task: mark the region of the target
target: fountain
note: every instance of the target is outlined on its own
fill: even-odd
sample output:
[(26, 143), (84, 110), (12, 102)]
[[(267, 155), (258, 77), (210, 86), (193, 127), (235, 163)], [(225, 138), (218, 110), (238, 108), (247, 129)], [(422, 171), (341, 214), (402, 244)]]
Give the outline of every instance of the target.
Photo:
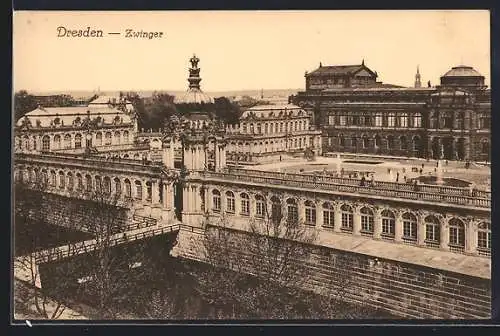
[(443, 170), (442, 163), (439, 159), (437, 162), (436, 177), (436, 184), (439, 185), (443, 185)]

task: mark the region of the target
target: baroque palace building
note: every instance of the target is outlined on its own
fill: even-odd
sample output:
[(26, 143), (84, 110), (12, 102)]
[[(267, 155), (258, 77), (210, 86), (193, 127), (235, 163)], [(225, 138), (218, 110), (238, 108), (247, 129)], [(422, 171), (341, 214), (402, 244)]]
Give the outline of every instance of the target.
[(319, 68), (305, 75), (306, 81), (306, 90), (290, 97), (290, 101), (315, 114), (317, 124), (321, 126), (324, 152), (341, 152), (375, 154), (454, 160), (490, 161), (490, 149), (491, 91), (484, 83), (484, 77), (471, 67), (462, 65), (452, 68), (442, 76), (440, 85), (433, 87), (428, 83), (427, 87), (422, 87), (420, 72), (418, 68), (414, 87), (408, 88), (377, 82), (378, 74), (367, 67), (363, 62), (359, 65), (337, 66), (324, 66), (320, 63)]
[[(186, 229), (180, 230), (177, 249), (182, 257), (203, 260), (204, 254), (194, 247), (203, 245), (203, 233), (208, 224), (215, 225), (226, 218), (232, 232), (246, 232), (249, 223), (281, 219), (299, 222), (305, 229), (318, 231), (319, 239), (312, 247), (326, 251), (321, 260), (303, 264), (315, 269), (310, 286), (331, 286), (336, 274), (347, 269), (355, 274), (354, 289), (348, 295), (350, 300), (357, 300), (373, 307), (388, 309), (402, 316), (418, 318), (484, 318), (490, 316), (491, 301), (491, 191), (437, 185), (417, 185), (381, 181), (372, 186), (361, 186), (359, 179), (231, 168), (227, 165), (228, 150), (235, 134), (226, 134), (226, 127), (203, 117), (203, 111), (196, 110), (184, 120), (174, 120), (160, 133), (137, 133), (136, 121), (117, 110), (85, 108), (78, 109), (35, 109), (17, 122), (14, 132), (16, 143), (13, 176), (16, 181), (30, 182), (43, 181), (47, 192), (61, 197), (59, 206), (64, 207), (74, 199), (94, 190), (118, 196), (133, 217), (142, 216), (165, 226), (181, 222)], [(258, 107), (247, 112), (239, 126), (255, 137), (247, 139), (250, 146), (261, 135), (251, 133), (252, 122), (255, 133), (258, 122), (253, 120), (261, 120), (261, 132), (279, 146), (287, 146), (285, 126), (298, 139), (311, 128), (304, 109), (287, 106), (293, 114), (285, 114), (285, 107)], [(456, 92), (450, 97), (472, 97), (471, 93), (462, 87), (472, 82), (461, 80), (460, 88), (453, 87), (459, 83), (444, 76), (443, 83), (449, 89), (400, 89), (404, 92), (430, 92), (443, 104), (447, 92)], [(200, 91), (196, 75), (193, 84), (181, 101), (195, 103), (205, 98)], [(131, 157), (124, 159), (124, 155), (130, 155), (134, 150), (158, 154), (159, 162), (141, 162)], [(334, 255), (352, 255), (359, 261), (336, 269)], [(367, 70), (357, 79), (346, 80), (364, 86), (376, 76)], [(128, 144), (134, 137), (157, 144), (153, 147), (144, 148)], [(446, 105), (433, 105), (435, 114), (457, 112)], [(344, 126), (341, 134), (355, 134), (356, 126)], [(181, 150), (182, 169), (175, 164), (175, 152)], [(380, 126), (378, 135), (387, 137), (392, 132)], [(324, 117), (328, 118), (335, 109), (323, 107)], [(82, 139), (86, 139), (85, 148), (95, 148), (99, 151), (81, 150)], [(120, 158), (102, 158), (108, 153), (116, 153)], [(337, 115), (333, 114), (335, 121), (331, 134), (336, 134)], [(192, 57), (192, 69), (197, 69), (197, 57)], [(321, 98), (321, 92), (301, 94)], [(401, 135), (411, 136), (407, 129), (400, 128)], [(362, 126), (365, 134), (376, 126)], [(327, 126), (323, 131), (323, 137), (330, 138)], [(244, 260), (246, 251), (236, 251)], [(433, 134), (442, 134), (440, 129), (432, 129)], [(362, 88), (365, 97), (369, 97), (367, 88)], [(306, 146), (310, 146), (311, 138), (305, 138)], [(409, 107), (397, 113), (410, 113)], [(421, 139), (430, 131), (424, 128)], [(327, 102), (335, 101), (329, 93)], [(335, 147), (327, 142), (324, 148)], [(200, 71), (189, 71), (194, 76)], [(421, 115), (428, 113), (419, 108)], [(316, 139), (312, 144), (321, 145)], [(348, 88), (351, 93), (358, 89)]]

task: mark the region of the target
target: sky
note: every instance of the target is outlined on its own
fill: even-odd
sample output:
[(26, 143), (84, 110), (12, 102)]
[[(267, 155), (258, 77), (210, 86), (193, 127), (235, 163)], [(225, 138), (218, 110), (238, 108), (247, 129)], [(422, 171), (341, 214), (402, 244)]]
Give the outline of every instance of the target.
[[(472, 66), (486, 77), (486, 84), (490, 86), (490, 16), (488, 11), (358, 11), (238, 11), (81, 12), (15, 11), (13, 18), (13, 90), (24, 89), (30, 91), (93, 90), (177, 90), (187, 89), (189, 59), (194, 53), (199, 56), (203, 90), (212, 91), (305, 88), (304, 72), (316, 69), (320, 62), (325, 65), (360, 64), (363, 60), (368, 67), (378, 73), (381, 82), (413, 87), (417, 65), (419, 66), (423, 84), (430, 80), (433, 85), (438, 84), (440, 77), (453, 66), (463, 64)], [(58, 27), (74, 30), (89, 28), (103, 31), (103, 38), (58, 37)], [(162, 38), (145, 39), (126, 38), (125, 30), (163, 32)], [(121, 35), (108, 35), (118, 31)]]

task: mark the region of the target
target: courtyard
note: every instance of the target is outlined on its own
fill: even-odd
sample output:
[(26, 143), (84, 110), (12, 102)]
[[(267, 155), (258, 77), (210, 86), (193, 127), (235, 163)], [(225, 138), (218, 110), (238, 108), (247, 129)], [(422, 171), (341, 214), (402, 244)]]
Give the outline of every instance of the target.
[[(368, 157), (359, 155), (355, 156), (343, 156), (340, 160), (340, 167), (338, 167), (339, 158), (333, 157), (326, 157), (322, 156), (318, 157), (313, 161), (309, 161), (304, 158), (296, 158), (292, 160), (259, 165), (253, 166), (248, 169), (255, 169), (265, 171), (274, 171), (288, 173), (323, 174), (340, 175), (343, 169), (342, 177), (360, 178), (364, 174), (369, 181), (372, 174), (375, 181), (399, 182), (403, 183), (407, 180), (418, 178), (422, 180), (432, 178), (423, 178), (426, 176), (436, 178), (437, 170), (437, 160), (431, 160), (412, 158), (391, 158), (371, 156)], [(467, 182), (472, 183), (474, 187), (480, 190), (490, 190), (491, 186), (491, 170), (490, 166), (484, 163), (471, 163), (467, 169), (464, 161), (441, 161), (441, 169), (443, 179), (455, 179)]]

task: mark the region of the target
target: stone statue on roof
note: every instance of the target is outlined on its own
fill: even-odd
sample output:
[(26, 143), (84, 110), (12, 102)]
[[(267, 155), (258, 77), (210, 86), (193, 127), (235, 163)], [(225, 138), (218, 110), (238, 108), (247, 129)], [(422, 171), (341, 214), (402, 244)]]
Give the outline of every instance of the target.
[(199, 57), (198, 59), (194, 53), (193, 56), (190, 60), (191, 64), (193, 68), (197, 68), (197, 66), (199, 62)]

